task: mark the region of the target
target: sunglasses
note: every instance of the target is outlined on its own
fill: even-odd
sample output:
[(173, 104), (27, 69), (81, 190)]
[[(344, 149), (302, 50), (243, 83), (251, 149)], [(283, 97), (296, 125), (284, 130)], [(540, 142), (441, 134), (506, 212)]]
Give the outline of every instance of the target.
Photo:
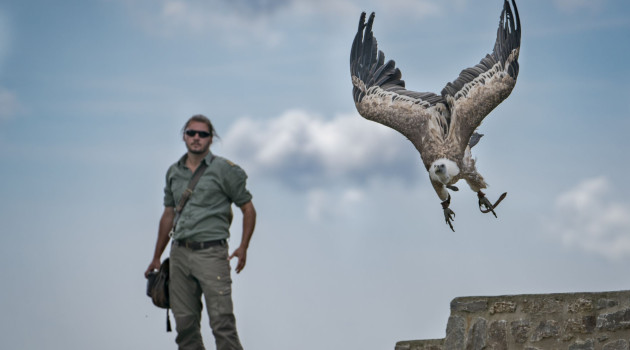
[(209, 132), (203, 131), (201, 131), (189, 129), (185, 131), (185, 134), (190, 137), (194, 137), (197, 133), (198, 134), (200, 138), (206, 138), (210, 136), (211, 135)]

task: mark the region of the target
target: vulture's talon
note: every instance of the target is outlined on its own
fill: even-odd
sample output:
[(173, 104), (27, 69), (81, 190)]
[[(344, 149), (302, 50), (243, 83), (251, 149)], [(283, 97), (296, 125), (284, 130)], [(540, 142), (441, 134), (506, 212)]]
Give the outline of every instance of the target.
[(452, 223), (453, 220), (454, 222), (455, 213), (449, 208), (451, 196), (450, 198), (450, 194), (447, 199), (441, 203), (444, 212), (445, 220), (446, 222), (453, 232), (455, 232)]
[[(492, 212), (496, 219), (497, 216), (494, 210), (494, 207), (489, 200), (485, 196), (481, 196), (480, 198), (479, 196), (479, 204), (480, 210), (484, 213)], [(485, 206), (485, 211), (484, 209)]]
[(448, 225), (453, 232), (455, 232), (452, 223), (452, 221), (454, 221), (455, 214), (449, 207), (443, 209), (444, 211), (445, 220)]
[(494, 204), (494, 205), (490, 203), (490, 201), (486, 198), (484, 193), (480, 191), (478, 191), (479, 204), (480, 212), (485, 213), (492, 212), (496, 219), (497, 216), (494, 210), (502, 201), (506, 197), (507, 193), (507, 192), (503, 193), (497, 200)]

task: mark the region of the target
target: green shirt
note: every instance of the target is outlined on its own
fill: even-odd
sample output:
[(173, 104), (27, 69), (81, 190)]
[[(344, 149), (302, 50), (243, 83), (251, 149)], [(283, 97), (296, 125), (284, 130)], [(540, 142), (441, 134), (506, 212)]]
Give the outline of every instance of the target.
[[(191, 196), (185, 206), (177, 223), (173, 238), (178, 240), (203, 241), (225, 239), (229, 238), (229, 229), (233, 216), (231, 204), (235, 203), (239, 207), (249, 202), (252, 196), (246, 188), (247, 175), (241, 168), (228, 160), (210, 153), (203, 160), (208, 166), (196, 186)], [(175, 207), (193, 175), (190, 169), (185, 166), (186, 154), (179, 161), (170, 166), (166, 175), (166, 185), (164, 191), (164, 207)]]

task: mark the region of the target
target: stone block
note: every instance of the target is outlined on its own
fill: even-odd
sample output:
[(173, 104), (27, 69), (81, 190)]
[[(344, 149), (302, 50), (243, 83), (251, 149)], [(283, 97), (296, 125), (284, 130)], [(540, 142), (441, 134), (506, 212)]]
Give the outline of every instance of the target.
[(585, 341), (577, 341), (573, 344), (568, 347), (568, 350), (595, 350), (595, 347), (593, 339), (589, 339)]
[(430, 340), (421, 340), (401, 341), (396, 343), (395, 350), (443, 350), (443, 345), (444, 339), (432, 339)]
[(481, 350), (486, 347), (487, 325), (487, 321), (483, 318), (476, 318), (471, 328), (470, 328), (466, 343), (466, 350)]
[(616, 341), (610, 342), (606, 344), (602, 347), (602, 350), (630, 350), (628, 341), (625, 340), (625, 339), (621, 339)]
[(576, 334), (585, 334), (592, 333), (596, 326), (596, 316), (585, 316), (580, 318), (572, 318), (567, 320), (565, 324), (564, 331), (565, 333)]
[(517, 304), (513, 302), (507, 301), (502, 301), (498, 302), (494, 302), (490, 308), (489, 313), (492, 315), (496, 313), (514, 313), (516, 310)]
[(523, 312), (529, 313), (533, 315), (541, 315), (562, 312), (562, 301), (554, 298), (545, 298), (541, 300), (537, 299), (523, 301)]
[(559, 335), (559, 327), (556, 320), (547, 320), (545, 321), (541, 321), (538, 327), (534, 331), (532, 335), (530, 340), (533, 342), (537, 342), (547, 338), (556, 337)]
[(508, 350), (507, 331), (507, 322), (504, 320), (499, 320), (491, 323), (488, 329), (488, 345), (487, 349), (498, 350)]
[(395, 346), (395, 350), (409, 350), (411, 349), (411, 345), (410, 342), (406, 342), (400, 341), (402, 342), (397, 342)]
[(593, 309), (593, 304), (592, 300), (588, 299), (580, 298), (574, 302), (569, 304), (568, 307), (568, 311), (571, 313), (577, 313), (581, 312), (590, 311)]
[(472, 313), (486, 311), (488, 307), (488, 301), (486, 300), (461, 301), (456, 299), (451, 302), (451, 312), (467, 312)]
[(610, 331), (615, 331), (623, 329), (630, 329), (630, 309), (625, 309), (616, 312), (604, 314), (599, 315), (596, 322), (596, 327), (601, 330)]
[(529, 320), (520, 320), (516, 321), (512, 321), (510, 325), (511, 327), (511, 332), (514, 339), (516, 343), (524, 343), (527, 341), (529, 332), (531, 328)]
[(610, 336), (606, 333), (605, 333), (598, 336), (597, 337), (597, 341), (601, 343), (603, 343), (609, 340), (610, 338)]
[(463, 350), (465, 342), (465, 335), (466, 323), (464, 318), (459, 316), (450, 316), (447, 323), (446, 336), (444, 343), (444, 349), (449, 350)]
[(618, 305), (618, 301), (612, 299), (600, 298), (597, 302), (597, 309), (600, 310), (614, 307)]

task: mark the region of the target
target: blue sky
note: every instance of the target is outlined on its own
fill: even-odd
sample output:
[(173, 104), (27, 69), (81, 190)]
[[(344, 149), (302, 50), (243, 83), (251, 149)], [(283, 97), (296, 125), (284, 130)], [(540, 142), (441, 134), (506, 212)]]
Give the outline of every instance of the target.
[[(518, 2), (523, 28), (519, 78), (512, 95), (487, 118), (479, 131), (486, 135), (473, 151), (492, 200), (505, 191), (509, 196), (498, 209), (499, 219), (478, 213), (476, 196), (462, 183), (450, 206), (456, 213), (455, 234), (444, 224), (441, 208), (416, 151), (402, 135), (358, 116), (351, 95), (348, 55), (361, 11), (376, 12), (374, 33), (387, 59), (395, 59), (410, 90), (438, 92), (464, 68), (474, 65), (493, 48), (502, 0), (446, 0), (202, 1), (166, 0), (0, 1), (0, 217), (4, 241), (0, 248), (0, 310), (0, 347), (10, 349), (173, 349), (175, 335), (164, 333), (164, 314), (144, 296), (145, 281), (142, 275), (151, 258), (160, 214), (165, 169), (185, 151), (179, 132), (186, 118), (199, 112), (211, 117), (221, 137), (212, 150), (240, 164), (250, 175), (249, 184), (259, 216), (245, 271), (234, 277), (234, 298), (241, 340), (248, 349), (393, 349), (395, 341), (444, 337), (450, 299), (461, 296), (630, 289), (626, 279), (630, 253), (630, 187), (625, 177), (630, 171), (628, 159), (630, 120), (629, 56), (630, 4), (611, 0), (531, 0)], [(231, 246), (239, 245), (241, 218), (237, 210)], [(209, 350), (214, 347), (205, 317), (204, 328)]]

